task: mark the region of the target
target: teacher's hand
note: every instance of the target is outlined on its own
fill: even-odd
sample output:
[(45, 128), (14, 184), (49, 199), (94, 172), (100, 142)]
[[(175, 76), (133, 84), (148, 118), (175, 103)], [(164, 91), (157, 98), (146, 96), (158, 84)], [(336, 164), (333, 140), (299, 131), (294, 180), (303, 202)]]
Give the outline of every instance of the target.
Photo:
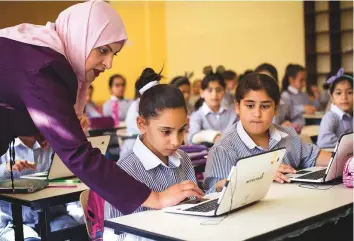
[(166, 189), (165, 191), (157, 193), (156, 192), (152, 192), (147, 200), (143, 203), (142, 207), (143, 206), (155, 209), (161, 209), (167, 207), (173, 206), (178, 204), (187, 198), (191, 197), (195, 197), (199, 199), (203, 197), (204, 195), (203, 191), (193, 182), (188, 180), (177, 184), (176, 184)]
[(89, 120), (86, 115), (81, 115), (79, 116), (78, 117), (79, 121), (80, 119), (80, 124), (85, 134), (89, 131), (88, 130), (90, 124)]

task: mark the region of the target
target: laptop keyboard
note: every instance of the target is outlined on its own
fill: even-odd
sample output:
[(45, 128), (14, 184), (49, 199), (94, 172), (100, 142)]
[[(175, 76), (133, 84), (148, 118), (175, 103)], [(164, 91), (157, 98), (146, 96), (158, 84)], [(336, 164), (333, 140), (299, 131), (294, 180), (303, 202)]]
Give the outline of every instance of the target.
[(218, 199), (214, 199), (214, 200), (208, 202), (202, 203), (193, 207), (183, 210), (185, 211), (202, 212), (208, 212), (216, 209), (217, 205)]
[(311, 174), (307, 174), (300, 177), (297, 177), (297, 179), (303, 179), (316, 180), (324, 177), (325, 175), (325, 173), (327, 169), (323, 169), (323, 170), (318, 171), (310, 173)]

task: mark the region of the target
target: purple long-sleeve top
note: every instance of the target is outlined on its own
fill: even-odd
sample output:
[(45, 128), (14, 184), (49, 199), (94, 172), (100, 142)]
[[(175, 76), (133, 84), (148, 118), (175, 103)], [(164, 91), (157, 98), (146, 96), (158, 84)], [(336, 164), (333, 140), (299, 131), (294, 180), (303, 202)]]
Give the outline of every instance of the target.
[(18, 136), (32, 136), (40, 132), (71, 171), (100, 196), (124, 213), (129, 213), (135, 210), (147, 199), (151, 192), (149, 188), (124, 172), (112, 161), (105, 158), (97, 148), (93, 148), (85, 136), (76, 115), (74, 108), (78, 85), (76, 76), (71, 66), (65, 57), (49, 48), (35, 46), (0, 37), (0, 156), (5, 153), (12, 139)]

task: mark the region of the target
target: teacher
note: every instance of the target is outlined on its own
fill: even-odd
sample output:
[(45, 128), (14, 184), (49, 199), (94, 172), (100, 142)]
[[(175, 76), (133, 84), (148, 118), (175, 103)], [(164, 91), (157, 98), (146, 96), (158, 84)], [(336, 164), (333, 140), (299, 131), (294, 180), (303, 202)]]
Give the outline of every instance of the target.
[(124, 25), (120, 17), (109, 4), (101, 0), (97, 0), (77, 4), (63, 11), (58, 17), (55, 23), (49, 23), (45, 26), (22, 24), (10, 28), (0, 29), (0, 156), (5, 153), (13, 139), (19, 136), (41, 136), (48, 142), (70, 170), (100, 196), (125, 214), (130, 213), (141, 205), (152, 208), (158, 209), (177, 204), (187, 197), (192, 196), (201, 197), (202, 191), (192, 182), (177, 184), (160, 193), (153, 192), (146, 186), (127, 174), (118, 167), (115, 162), (106, 159), (97, 148), (93, 148), (83, 132), (80, 121), (85, 122), (82, 116), (85, 94), (91, 82), (101, 73), (112, 66), (113, 57), (119, 53), (127, 39)]

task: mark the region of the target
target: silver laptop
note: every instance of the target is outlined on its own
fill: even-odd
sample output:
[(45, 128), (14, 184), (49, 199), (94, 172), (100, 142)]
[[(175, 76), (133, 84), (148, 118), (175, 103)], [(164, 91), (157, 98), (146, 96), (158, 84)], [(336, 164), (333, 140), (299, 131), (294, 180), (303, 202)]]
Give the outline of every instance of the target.
[(343, 175), (343, 172), (346, 161), (353, 155), (353, 133), (349, 133), (341, 136), (334, 150), (330, 161), (327, 167), (313, 167), (305, 169), (299, 171), (295, 174), (287, 174), (288, 177), (293, 181), (313, 183), (325, 183), (340, 177)]
[[(61, 160), (57, 154), (54, 154), (54, 156), (50, 166), (48, 172), (44, 172), (34, 173), (35, 174), (21, 176), (21, 178), (29, 179), (44, 180), (50, 180), (48, 181), (59, 179), (73, 177), (75, 176), (66, 166)], [(106, 135), (108, 136), (103, 136), (89, 137), (88, 139), (93, 147), (100, 149), (101, 153), (104, 155), (107, 149), (109, 143), (110, 137), (110, 136)]]
[(245, 206), (258, 201), (265, 197), (276, 174), (276, 172), (286, 152), (285, 148), (274, 150), (275, 151), (266, 152), (261, 154), (240, 159), (235, 166), (233, 166), (230, 172), (225, 185), (221, 193), (214, 193), (206, 196), (210, 196), (213, 198), (205, 198), (200, 201), (190, 200), (192, 201), (185, 202), (173, 207), (164, 208), (164, 212), (204, 216), (218, 216)]
[(47, 180), (43, 180), (15, 179), (13, 181), (13, 187), (12, 185), (12, 181), (8, 179), (1, 181), (0, 182), (0, 193), (32, 193), (37, 191), (43, 189), (48, 186), (48, 182)]

